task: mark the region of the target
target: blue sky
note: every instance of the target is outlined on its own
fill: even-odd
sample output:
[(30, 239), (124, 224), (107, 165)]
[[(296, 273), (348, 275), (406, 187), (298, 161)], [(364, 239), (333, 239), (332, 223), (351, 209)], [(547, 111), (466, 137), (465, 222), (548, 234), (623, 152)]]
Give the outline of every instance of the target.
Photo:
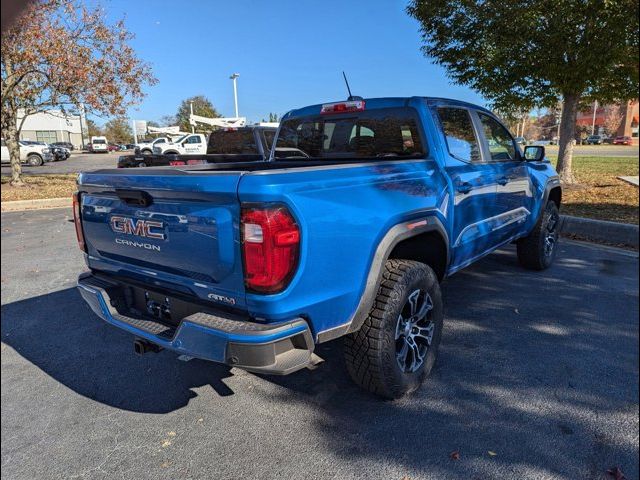
[(200, 94), (207, 96), (223, 116), (233, 116), (233, 94), (230, 74), (238, 71), (239, 112), (252, 121), (258, 121), (273, 111), (281, 115), (292, 108), (346, 98), (341, 72), (346, 71), (354, 94), (365, 97), (422, 95), (450, 97), (485, 104), (484, 98), (467, 88), (452, 85), (441, 68), (433, 64), (421, 54), (418, 24), (405, 13), (406, 0), (346, 1), (275, 0), (265, 1), (234, 0), (220, 1), (141, 1), (107, 0), (103, 5), (111, 21), (124, 16), (127, 27), (137, 35), (133, 44), (141, 58), (150, 63), (159, 82), (156, 86), (147, 88), (148, 95), (142, 104), (129, 112), (129, 117), (155, 121), (165, 114), (174, 114), (181, 99)]

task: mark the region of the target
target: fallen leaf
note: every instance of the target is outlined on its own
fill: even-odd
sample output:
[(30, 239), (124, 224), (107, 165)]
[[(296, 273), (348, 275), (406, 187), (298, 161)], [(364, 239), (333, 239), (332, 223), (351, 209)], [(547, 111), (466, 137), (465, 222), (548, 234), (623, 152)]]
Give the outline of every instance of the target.
[(162, 447), (165, 448), (171, 445), (171, 442), (169, 440), (165, 440), (164, 442), (163, 440)]
[(168, 432), (167, 435), (171, 437), (175, 437), (176, 436), (176, 432), (172, 431)]
[(449, 458), (452, 460), (458, 460), (460, 459), (460, 455), (459, 451), (455, 450), (457, 451), (453, 451), (449, 454)]
[(203, 418), (200, 418), (196, 421), (199, 422), (203, 422)]
[(169, 462), (164, 462), (161, 464), (161, 468), (168, 468), (169, 466)]
[(622, 471), (618, 466), (616, 466), (606, 471), (606, 473), (613, 477), (616, 480), (626, 480), (626, 477)]
[(490, 450), (487, 452), (489, 456), (497, 456), (497, 453), (493, 451)]

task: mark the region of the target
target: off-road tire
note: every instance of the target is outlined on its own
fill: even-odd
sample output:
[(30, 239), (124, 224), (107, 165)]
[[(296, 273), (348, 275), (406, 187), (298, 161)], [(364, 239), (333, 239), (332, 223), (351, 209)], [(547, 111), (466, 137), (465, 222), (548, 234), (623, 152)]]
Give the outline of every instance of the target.
[[(416, 261), (393, 259), (386, 262), (377, 295), (370, 313), (359, 330), (345, 337), (344, 348), (347, 369), (354, 382), (369, 392), (390, 399), (396, 399), (417, 389), (429, 374), (436, 360), (438, 347), (441, 339), (443, 322), (443, 306), (440, 288), (436, 274), (429, 266)], [(413, 372), (408, 373), (402, 369), (397, 358), (396, 328), (409, 297), (417, 288), (430, 296), (433, 307), (429, 312), (429, 319), (434, 325), (431, 343), (426, 352), (422, 365)]]
[(43, 158), (36, 154), (29, 154), (27, 158), (27, 164), (31, 166), (40, 166), (44, 164)]
[[(557, 251), (557, 247), (559, 232), (560, 217), (558, 208), (555, 202), (548, 201), (535, 226), (528, 236), (518, 240), (516, 243), (517, 247), (517, 254), (519, 262), (525, 268), (539, 271), (548, 268), (554, 261)], [(545, 246), (549, 240), (551, 234), (553, 244), (550, 251)]]

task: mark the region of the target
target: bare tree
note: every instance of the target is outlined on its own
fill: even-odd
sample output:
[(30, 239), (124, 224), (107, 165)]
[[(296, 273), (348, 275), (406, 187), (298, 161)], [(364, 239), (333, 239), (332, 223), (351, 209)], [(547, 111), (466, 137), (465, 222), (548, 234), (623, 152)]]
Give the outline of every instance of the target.
[(148, 65), (138, 59), (129, 43), (133, 36), (125, 27), (123, 20), (111, 25), (106, 23), (104, 10), (98, 6), (86, 6), (78, 0), (38, 0), (30, 3), (12, 25), (2, 33), (1, 48), (1, 132), (9, 150), (12, 170), (11, 185), (22, 186), (19, 146), (18, 142), (23, 123), (27, 116), (56, 107), (64, 111), (82, 104), (87, 111), (100, 115), (124, 115), (128, 106), (139, 102), (144, 97), (142, 86), (156, 82)]

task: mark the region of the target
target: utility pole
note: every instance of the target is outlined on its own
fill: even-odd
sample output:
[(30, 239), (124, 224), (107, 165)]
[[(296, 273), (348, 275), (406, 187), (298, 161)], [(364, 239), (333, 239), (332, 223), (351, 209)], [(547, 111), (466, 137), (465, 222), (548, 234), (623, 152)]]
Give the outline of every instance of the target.
[[(194, 113), (193, 110), (193, 103), (194, 102), (190, 101), (190, 113), (192, 117)], [(193, 124), (191, 126), (192, 133), (195, 133), (195, 128)]]
[(83, 121), (83, 117), (85, 117), (85, 112), (84, 105), (81, 103), (79, 106), (79, 119), (80, 125), (81, 145), (81, 149), (84, 149), (85, 145), (84, 138), (85, 140), (84, 134)]
[(596, 99), (594, 102), (593, 112), (592, 125), (592, 130), (591, 135), (594, 135), (595, 133), (595, 126), (597, 109), (597, 105), (598, 103)]
[(559, 112), (557, 116), (557, 141), (559, 145), (560, 134), (560, 131), (562, 115), (564, 107), (563, 102), (559, 103), (560, 108)]
[(238, 73), (234, 73), (229, 77), (233, 82), (234, 97), (235, 113), (235, 118), (239, 117), (238, 105), (237, 92), (237, 79), (240, 75)]

